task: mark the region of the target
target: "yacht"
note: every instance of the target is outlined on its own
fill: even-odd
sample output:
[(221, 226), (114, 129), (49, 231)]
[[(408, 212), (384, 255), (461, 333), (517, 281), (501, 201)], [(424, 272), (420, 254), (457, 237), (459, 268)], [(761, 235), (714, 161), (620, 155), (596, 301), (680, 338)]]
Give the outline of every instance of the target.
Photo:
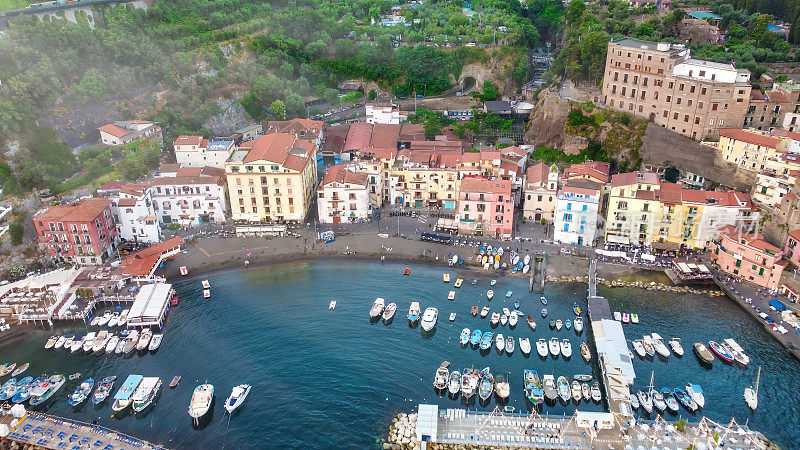
[(436, 325), (438, 317), (438, 308), (428, 307), (424, 312), (423, 316), (421, 320), (421, 326), (422, 330), (426, 332), (432, 330)]
[(194, 390), (190, 403), (188, 412), (193, 421), (194, 424), (199, 425), (201, 420), (209, 411), (213, 402), (214, 396), (214, 386), (208, 383), (197, 386)]
[(231, 414), (242, 404), (251, 390), (251, 386), (247, 384), (241, 384), (233, 388), (231, 394), (227, 399), (224, 406), (227, 412)]
[(53, 375), (41, 382), (37, 385), (33, 386), (30, 392), (29, 406), (35, 407), (43, 404), (49, 400), (66, 382), (64, 375), (56, 374), (58, 375)]
[(148, 328), (142, 329), (142, 331), (136, 344), (137, 351), (142, 351), (147, 349), (149, 345), (151, 339), (153, 335), (152, 331)]
[(374, 302), (369, 312), (370, 319), (375, 319), (381, 315), (384, 309), (385, 301), (383, 298), (378, 297)]
[(141, 413), (149, 408), (158, 396), (163, 382), (157, 377), (145, 377), (132, 395), (132, 407), (135, 413)]
[(638, 390), (637, 397), (640, 405), (648, 414), (652, 413), (653, 409), (653, 400), (652, 396), (649, 391), (645, 392), (644, 390)]
[(555, 357), (557, 357), (560, 353), (560, 344), (558, 338), (554, 337), (552, 338), (551, 338), (548, 345), (549, 345), (549, 350), (551, 354)]

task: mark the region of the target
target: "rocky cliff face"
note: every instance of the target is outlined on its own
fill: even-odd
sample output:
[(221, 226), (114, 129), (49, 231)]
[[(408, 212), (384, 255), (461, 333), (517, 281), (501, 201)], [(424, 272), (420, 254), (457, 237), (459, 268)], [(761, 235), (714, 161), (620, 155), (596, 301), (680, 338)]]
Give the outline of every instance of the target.
[(569, 101), (559, 99), (558, 92), (544, 89), (539, 93), (538, 99), (530, 115), (528, 129), (525, 135), (525, 143), (540, 146), (545, 146), (553, 148), (563, 148), (565, 144), (568, 140), (565, 131), (566, 119), (571, 107)]

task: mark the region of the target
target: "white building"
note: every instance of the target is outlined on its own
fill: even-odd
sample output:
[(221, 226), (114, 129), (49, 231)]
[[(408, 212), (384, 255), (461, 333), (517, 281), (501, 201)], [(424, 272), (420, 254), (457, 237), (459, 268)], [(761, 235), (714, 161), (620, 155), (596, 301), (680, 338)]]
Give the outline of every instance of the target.
[(370, 216), (369, 182), (367, 173), (357, 173), (348, 169), (346, 165), (340, 165), (329, 168), (317, 191), (317, 200), (319, 221), (323, 223), (338, 223), (357, 222)]
[(234, 147), (234, 141), (230, 140), (211, 140), (205, 139), (201, 136), (192, 136), (182, 135), (177, 138), (173, 145), (177, 163), (184, 167), (213, 167), (224, 169), (225, 165), (225, 161), (229, 158)]
[(528, 167), (525, 183), (523, 212), (526, 219), (538, 222), (544, 219), (546, 221), (553, 221), (556, 202), (556, 198), (558, 193), (559, 171), (556, 165), (548, 166), (543, 163)]
[(568, 182), (558, 191), (554, 214), (554, 240), (559, 243), (583, 245), (592, 246), (596, 240), (598, 212), (600, 204), (600, 186), (594, 182), (574, 180)]
[(155, 214), (152, 197), (149, 190), (145, 184), (133, 183), (121, 183), (110, 189), (98, 189), (99, 194), (111, 200), (111, 210), (117, 229), (118, 236), (126, 241), (134, 242), (155, 243), (160, 241), (162, 237), (162, 231)]
[(228, 209), (224, 171), (220, 169), (211, 167), (203, 168), (180, 168), (174, 176), (162, 176), (149, 181), (150, 191), (153, 199), (154, 209), (159, 221), (164, 224), (177, 223), (183, 226), (195, 226), (205, 222), (225, 223)]
[(389, 103), (369, 103), (365, 105), (366, 121), (369, 124), (399, 124), (405, 120), (407, 113), (401, 111), (399, 106)]
[(155, 135), (161, 140), (161, 129), (159, 124), (149, 121), (135, 120), (129, 121), (118, 121), (104, 125), (98, 129), (102, 143), (115, 146), (124, 145), (137, 140), (150, 137)]

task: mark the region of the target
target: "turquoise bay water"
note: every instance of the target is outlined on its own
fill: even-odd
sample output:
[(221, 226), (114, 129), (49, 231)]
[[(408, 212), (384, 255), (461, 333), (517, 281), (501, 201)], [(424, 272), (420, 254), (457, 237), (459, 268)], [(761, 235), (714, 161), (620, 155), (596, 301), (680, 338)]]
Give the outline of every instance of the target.
[[(462, 403), (436, 394), (432, 386), (433, 374), (443, 359), (451, 362), (451, 369), (492, 367), (493, 372), (510, 371), (511, 391), (510, 403), (519, 410), (527, 408), (522, 391), (522, 369), (567, 376), (593, 371), (579, 356), (578, 347), (586, 334), (550, 330), (542, 316), (538, 294), (528, 294), (526, 280), (499, 278), (492, 303), (485, 300), (490, 278), (478, 275), (478, 286), (468, 284), (475, 275), (463, 272), (465, 281), (452, 302), (446, 296), (454, 287), (443, 283), (441, 273), (448, 271), (454, 282), (459, 272), (440, 266), (412, 265), (411, 277), (402, 277), (403, 264), (338, 260), (224, 271), (204, 276), (212, 283), (212, 299), (203, 299), (199, 279), (175, 280), (181, 304), (170, 312), (161, 348), (155, 353), (128, 357), (73, 354), (41, 348), (51, 332), (44, 331), (25, 343), (0, 351), (0, 361), (31, 361), (30, 374), (82, 372), (97, 379), (114, 374), (121, 378), (133, 373), (160, 377), (167, 383), (176, 374), (184, 378), (177, 390), (164, 389), (156, 406), (146, 416), (112, 418), (110, 408), (87, 405), (75, 411), (66, 404), (67, 396), (81, 380), (70, 381), (49, 407), (48, 412), (70, 418), (98, 423), (174, 448), (369, 448), (384, 434), (398, 412), (412, 412), (421, 401), (452, 408)], [(698, 381), (708, 393), (705, 414), (718, 421), (734, 415), (786, 447), (800, 447), (795, 431), (800, 423), (796, 401), (791, 400), (800, 387), (800, 366), (733, 302), (696, 295), (668, 298), (663, 292), (600, 289), (615, 310), (639, 312), (642, 324), (625, 326), (628, 335), (658, 332), (664, 337), (681, 336), (688, 353), (681, 359), (635, 362), (640, 387), (649, 383), (650, 371), (655, 371), (656, 386), (681, 386)], [(520, 309), (532, 315), (540, 326), (533, 333), (522, 320), (515, 330), (499, 327), (495, 332), (532, 339), (533, 356), (525, 359), (518, 348), (511, 357), (493, 351), (486, 355), (458, 345), (461, 328), (490, 330), (488, 320), (470, 315), (471, 305), (513, 308), (513, 299), (521, 300)], [(751, 356), (753, 363), (747, 370), (715, 363), (711, 370), (701, 367), (689, 349), (695, 340), (720, 339), (733, 336)], [(186, 412), (193, 387), (207, 380), (216, 386), (217, 402), (207, 427), (194, 429)], [(572, 318), (571, 303), (585, 304), (585, 284), (559, 284), (547, 286), (549, 318)], [(410, 328), (405, 318), (411, 301), (440, 309), (438, 325), (434, 333), (424, 337), (419, 328)], [(538, 358), (534, 340), (553, 336), (571, 339), (574, 355), (569, 361)], [(746, 411), (741, 392), (754, 377), (757, 363), (763, 365), (760, 409), (752, 414)], [(378, 295), (399, 305), (392, 324), (371, 323), (367, 315), (372, 302)], [(232, 387), (243, 382), (254, 386), (245, 404), (229, 419), (222, 406)], [(571, 414), (575, 406), (545, 406), (541, 414)], [(580, 409), (599, 410), (602, 406), (582, 402)], [(492, 403), (468, 407), (491, 411)], [(328, 311), (329, 300), (338, 300), (336, 311)], [(459, 315), (454, 323), (447, 321), (450, 311)], [(503, 296), (508, 289), (515, 292), (510, 300)]]

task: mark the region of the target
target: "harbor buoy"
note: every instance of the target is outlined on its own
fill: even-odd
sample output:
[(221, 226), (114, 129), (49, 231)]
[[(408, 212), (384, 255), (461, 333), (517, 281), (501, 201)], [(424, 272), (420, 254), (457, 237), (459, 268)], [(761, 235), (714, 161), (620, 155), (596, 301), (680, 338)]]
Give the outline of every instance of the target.
[(405, 276), (409, 276), (410, 274), (410, 268), (408, 267), (406, 267), (403, 272), (404, 277)]

